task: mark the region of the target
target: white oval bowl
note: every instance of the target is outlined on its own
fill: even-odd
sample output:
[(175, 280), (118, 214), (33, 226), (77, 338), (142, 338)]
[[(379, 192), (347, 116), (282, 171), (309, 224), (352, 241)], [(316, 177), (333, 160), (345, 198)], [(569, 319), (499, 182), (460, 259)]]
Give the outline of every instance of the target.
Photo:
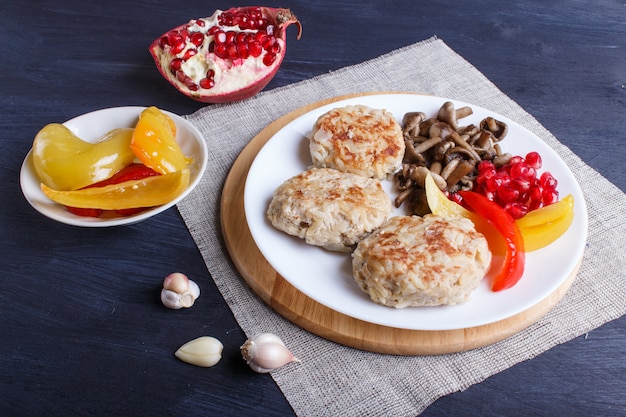
[[(181, 117), (168, 111), (162, 110), (175, 121), (177, 128), (176, 139), (185, 155), (192, 158), (190, 166), (190, 181), (186, 190), (176, 198), (166, 204), (155, 207), (130, 216), (120, 217), (86, 217), (75, 215), (62, 206), (47, 198), (40, 189), (40, 181), (35, 172), (32, 161), (32, 149), (27, 155), (22, 165), (20, 173), (20, 183), (22, 191), (26, 199), (33, 208), (48, 218), (70, 225), (85, 227), (106, 227), (132, 224), (142, 221), (162, 212), (176, 204), (188, 195), (198, 184), (205, 170), (208, 156), (206, 144), (199, 130), (189, 122)], [(147, 107), (133, 106), (102, 109), (81, 115), (63, 123), (77, 136), (83, 140), (92, 143), (108, 132), (116, 128), (134, 128), (141, 112)]]

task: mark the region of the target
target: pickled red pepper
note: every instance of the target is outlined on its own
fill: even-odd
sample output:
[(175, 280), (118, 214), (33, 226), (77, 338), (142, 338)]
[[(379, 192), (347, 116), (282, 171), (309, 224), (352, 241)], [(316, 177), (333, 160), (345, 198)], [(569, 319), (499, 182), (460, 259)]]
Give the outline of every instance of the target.
[[(119, 171), (111, 177), (107, 179), (83, 188), (88, 188), (101, 187), (114, 184), (119, 184), (127, 181), (143, 179), (152, 176), (161, 175), (149, 167), (142, 164), (135, 163), (126, 167)], [(104, 210), (99, 208), (81, 208), (68, 206), (67, 210), (76, 215), (84, 217), (98, 217), (102, 214)], [(116, 213), (125, 216), (135, 214), (150, 207), (138, 207), (136, 208), (121, 209), (115, 210)]]

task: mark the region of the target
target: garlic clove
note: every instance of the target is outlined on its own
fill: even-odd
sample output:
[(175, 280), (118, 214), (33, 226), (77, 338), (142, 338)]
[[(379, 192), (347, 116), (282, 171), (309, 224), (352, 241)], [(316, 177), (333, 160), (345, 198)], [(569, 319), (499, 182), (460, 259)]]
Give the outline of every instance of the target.
[(181, 273), (177, 272), (169, 275), (165, 278), (163, 284), (163, 288), (170, 290), (177, 293), (182, 293), (186, 292), (189, 288), (189, 280), (187, 276)]
[(205, 367), (211, 367), (215, 365), (220, 361), (223, 348), (222, 343), (216, 338), (208, 336), (203, 336), (190, 341), (181, 346), (175, 353), (176, 357), (185, 362), (196, 366)]
[(282, 340), (276, 335), (269, 333), (263, 333), (247, 340), (240, 348), (243, 357), (252, 370), (258, 373), (268, 373), (285, 365), (292, 362), (300, 362), (287, 348)]
[(197, 298), (200, 296), (200, 290), (197, 284), (182, 273), (174, 273), (166, 277), (163, 283), (163, 288), (161, 292), (161, 302), (167, 307), (173, 309), (187, 308), (192, 306)]

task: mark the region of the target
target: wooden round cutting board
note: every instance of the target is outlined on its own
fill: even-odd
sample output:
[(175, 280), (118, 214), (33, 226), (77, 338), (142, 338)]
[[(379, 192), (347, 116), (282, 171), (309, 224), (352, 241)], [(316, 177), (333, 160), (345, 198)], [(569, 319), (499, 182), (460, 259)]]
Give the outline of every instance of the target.
[(388, 327), (359, 320), (335, 311), (313, 300), (295, 288), (274, 270), (262, 255), (254, 242), (246, 222), (243, 200), (245, 182), (250, 166), (260, 149), (275, 133), (292, 120), (323, 105), (360, 95), (350, 95), (325, 100), (305, 106), (290, 113), (273, 122), (252, 139), (234, 163), (224, 185), (221, 202), (221, 222), (226, 246), (236, 267), (252, 290), (277, 312), (295, 324), (317, 335), (338, 343), (358, 349), (388, 354), (407, 355), (434, 355), (465, 351), (488, 345), (504, 339), (526, 328), (541, 318), (561, 300), (575, 279), (581, 260), (560, 287), (536, 305), (510, 318), (482, 326), (455, 330), (433, 331), (411, 330)]

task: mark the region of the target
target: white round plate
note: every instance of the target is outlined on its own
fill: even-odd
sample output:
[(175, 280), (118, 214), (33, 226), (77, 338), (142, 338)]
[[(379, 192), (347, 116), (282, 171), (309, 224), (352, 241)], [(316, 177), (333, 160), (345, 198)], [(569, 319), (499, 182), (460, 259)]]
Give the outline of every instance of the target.
[[(32, 165), (32, 149), (27, 155), (22, 165), (20, 175), (20, 181), (22, 192), (31, 206), (44, 215), (54, 220), (71, 225), (86, 227), (103, 227), (123, 225), (137, 223), (153, 216), (173, 206), (191, 192), (198, 183), (205, 170), (207, 162), (207, 147), (200, 132), (189, 122), (177, 115), (164, 111), (175, 121), (177, 128), (176, 139), (185, 155), (193, 158), (190, 168), (190, 183), (186, 190), (175, 199), (166, 204), (152, 208), (134, 215), (123, 217), (103, 217), (99, 218), (78, 216), (71, 213), (62, 206), (50, 200), (41, 192), (39, 180)], [(79, 116), (64, 123), (73, 133), (83, 140), (92, 143), (108, 132), (116, 128), (134, 127), (140, 114), (146, 107), (131, 106), (102, 109)]]
[[(489, 275), (472, 294), (471, 300), (461, 305), (396, 309), (375, 304), (353, 281), (350, 254), (335, 253), (309, 245), (272, 227), (265, 214), (275, 189), (287, 179), (311, 166), (307, 135), (318, 117), (332, 108), (353, 104), (362, 104), (391, 111), (400, 123), (406, 112), (421, 111), (434, 117), (441, 105), (449, 99), (409, 94), (387, 94), (366, 96), (339, 101), (316, 109), (292, 121), (275, 134), (258, 153), (250, 168), (244, 190), (244, 206), (249, 228), (256, 244), (271, 266), (292, 285), (304, 294), (323, 305), (345, 315), (368, 322), (389, 327), (416, 330), (445, 330), (464, 329), (488, 324), (511, 317), (535, 305), (556, 290), (574, 271), (583, 254), (587, 231), (587, 212), (582, 192), (572, 173), (555, 151), (534, 134), (509, 119), (474, 105), (452, 100), (456, 108), (467, 105), (472, 107), (473, 115), (459, 121), (462, 125), (479, 123), (484, 117), (492, 116), (507, 123), (510, 131), (501, 144), (504, 151), (523, 156), (532, 151), (538, 151), (543, 159), (542, 171), (549, 171), (559, 180), (558, 187), (561, 197), (571, 193), (575, 201), (575, 219), (565, 235), (547, 247), (527, 254), (525, 272), (518, 284), (510, 289), (498, 292), (491, 292)], [(384, 181), (384, 186), (391, 201), (396, 197), (391, 181)], [(407, 214), (402, 207), (393, 214)]]

